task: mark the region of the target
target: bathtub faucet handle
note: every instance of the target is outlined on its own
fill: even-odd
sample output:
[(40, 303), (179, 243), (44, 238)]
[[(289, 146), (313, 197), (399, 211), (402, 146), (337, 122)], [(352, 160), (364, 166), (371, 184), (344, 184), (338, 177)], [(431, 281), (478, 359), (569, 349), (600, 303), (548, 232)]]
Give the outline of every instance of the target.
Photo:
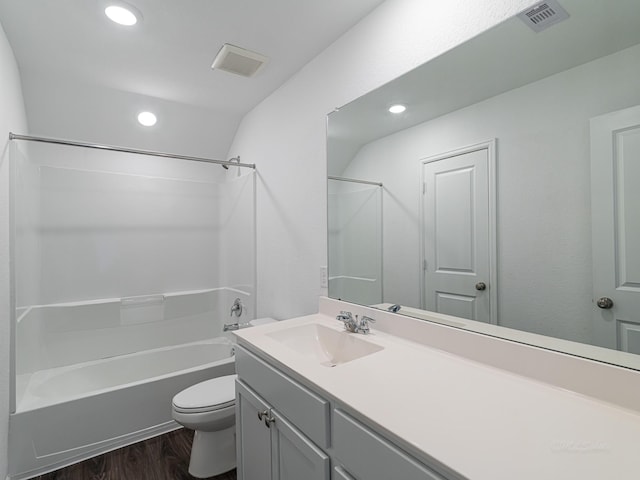
[(233, 323), (223, 325), (223, 330), (224, 332), (237, 330), (243, 327), (248, 326), (248, 323), (244, 324), (240, 324), (238, 318), (242, 315), (244, 308), (240, 298), (236, 298), (231, 308), (230, 312), (230, 316), (233, 317), (235, 313), (236, 318)]
[(240, 298), (236, 298), (231, 308), (230, 312), (230, 316), (232, 316), (235, 314), (236, 317), (240, 317), (242, 315), (244, 307), (243, 306)]

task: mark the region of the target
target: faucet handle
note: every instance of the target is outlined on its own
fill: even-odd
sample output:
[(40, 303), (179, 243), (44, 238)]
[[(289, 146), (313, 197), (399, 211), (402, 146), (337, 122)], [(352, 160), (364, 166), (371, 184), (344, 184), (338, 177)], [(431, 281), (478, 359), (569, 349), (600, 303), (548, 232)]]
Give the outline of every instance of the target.
[(230, 316), (232, 316), (235, 314), (236, 317), (240, 317), (242, 315), (244, 307), (243, 306), (240, 298), (236, 298), (231, 308), (230, 312)]
[(357, 323), (356, 331), (364, 334), (368, 334), (370, 331), (369, 323), (375, 323), (375, 320), (373, 318), (363, 315)]

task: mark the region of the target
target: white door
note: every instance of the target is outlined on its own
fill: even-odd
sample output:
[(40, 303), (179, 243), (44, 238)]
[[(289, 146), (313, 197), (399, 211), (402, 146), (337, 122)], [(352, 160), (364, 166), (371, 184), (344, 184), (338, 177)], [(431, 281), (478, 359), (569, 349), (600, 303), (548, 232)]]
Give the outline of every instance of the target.
[(597, 345), (640, 354), (640, 106), (596, 117), (591, 120), (591, 166), (594, 312), (594, 340)]
[(422, 160), (423, 184), (422, 233), (424, 282), (423, 289), (423, 307), (427, 310), (490, 323), (497, 323), (495, 255), (495, 142), (491, 141)]

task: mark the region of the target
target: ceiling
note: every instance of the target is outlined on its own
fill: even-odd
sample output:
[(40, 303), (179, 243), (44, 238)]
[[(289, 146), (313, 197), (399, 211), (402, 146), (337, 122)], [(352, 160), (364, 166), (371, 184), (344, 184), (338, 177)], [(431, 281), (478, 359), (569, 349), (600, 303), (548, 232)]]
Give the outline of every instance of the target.
[[(384, 0), (131, 0), (127, 2), (142, 13), (143, 19), (134, 27), (125, 27), (112, 23), (103, 13), (107, 0), (0, 0), (0, 20), (16, 56), (22, 80), (28, 119), (32, 133), (65, 135), (85, 140), (112, 139), (118, 141), (116, 124), (125, 104), (170, 105), (187, 120), (190, 110), (201, 121), (210, 121), (206, 149), (225, 155), (241, 118), (306, 64)], [(225, 42), (266, 55), (270, 60), (255, 77), (247, 78), (209, 68), (215, 56)], [(90, 106), (100, 121), (92, 120), (101, 134), (88, 130), (87, 120), (75, 123), (64, 117), (80, 109), (77, 102), (83, 102), (85, 113)], [(145, 143), (125, 136), (124, 143)], [(198, 135), (203, 136), (208, 129), (200, 127)]]

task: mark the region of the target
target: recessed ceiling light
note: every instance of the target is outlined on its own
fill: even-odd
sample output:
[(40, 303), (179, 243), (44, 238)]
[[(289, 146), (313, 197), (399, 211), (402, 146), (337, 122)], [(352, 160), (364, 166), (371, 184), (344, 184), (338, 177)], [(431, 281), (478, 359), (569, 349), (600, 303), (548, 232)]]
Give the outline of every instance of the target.
[(138, 21), (138, 15), (135, 13), (133, 8), (120, 5), (111, 5), (105, 8), (105, 12), (106, 16), (114, 22), (126, 26), (131, 26), (135, 25)]
[(157, 121), (157, 119), (156, 115), (151, 112), (145, 111), (140, 113), (139, 113), (137, 118), (139, 123), (144, 126), (150, 127), (151, 126), (155, 125)]
[(396, 114), (404, 112), (406, 110), (406, 106), (399, 104), (391, 106), (388, 110), (390, 112)]

